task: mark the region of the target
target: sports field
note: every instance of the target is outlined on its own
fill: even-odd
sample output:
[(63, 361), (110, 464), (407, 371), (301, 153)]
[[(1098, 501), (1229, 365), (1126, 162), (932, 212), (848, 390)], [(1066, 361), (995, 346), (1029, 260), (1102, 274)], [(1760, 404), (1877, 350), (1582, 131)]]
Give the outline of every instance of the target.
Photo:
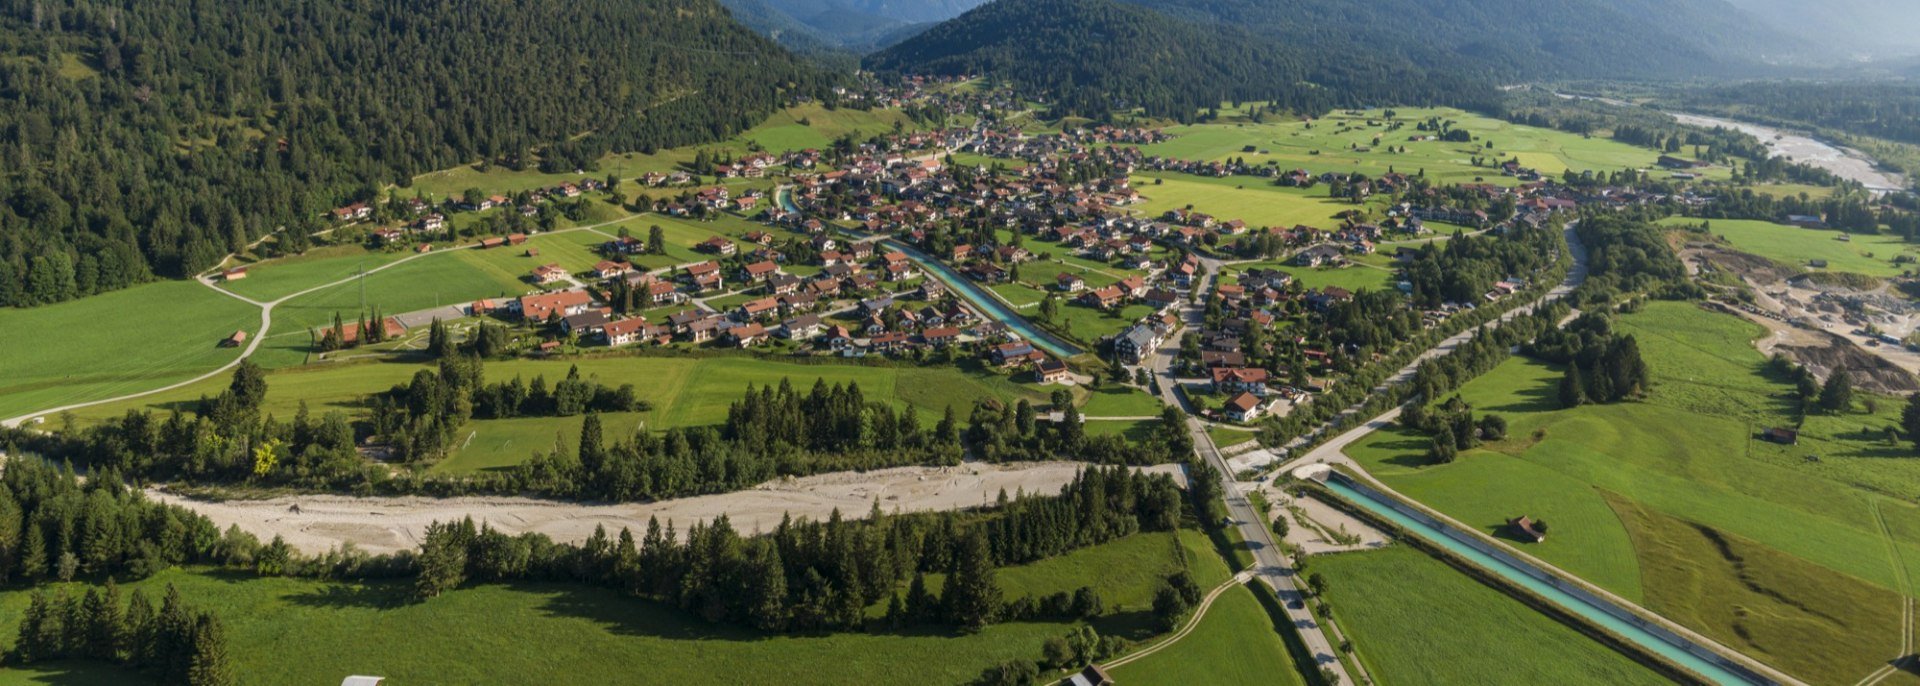
[(1697, 226), (1706, 220), (1711, 235), (1722, 238), (1733, 248), (1789, 265), (1808, 268), (1811, 260), (1826, 260), (1828, 271), (1848, 272), (1880, 277), (1895, 276), (1913, 269), (1913, 265), (1899, 266), (1891, 261), (1897, 256), (1920, 257), (1920, 249), (1891, 234), (1848, 236), (1848, 240), (1839, 240), (1847, 234), (1838, 231), (1810, 229), (1755, 220), (1701, 219), (1674, 217), (1660, 222), (1669, 226)]
[(1916, 593), (1908, 566), (1920, 558), (1920, 529), (1909, 505), (1895, 503), (1920, 487), (1920, 466), (1911, 459), (1887, 459), (1889, 450), (1911, 458), (1911, 447), (1886, 447), (1882, 438), (1889, 411), (1810, 421), (1812, 437), (1793, 447), (1758, 441), (1762, 428), (1790, 425), (1792, 387), (1763, 373), (1764, 359), (1749, 345), (1760, 329), (1740, 318), (1706, 312), (1686, 303), (1662, 302), (1620, 319), (1619, 327), (1635, 336), (1654, 376), (1647, 400), (1560, 411), (1556, 398), (1559, 370), (1516, 357), (1463, 388), (1460, 395), (1479, 411), (1501, 414), (1510, 422), (1509, 439), (1465, 453), (1449, 466), (1426, 466), (1425, 439), (1393, 431), (1377, 433), (1348, 450), (1368, 470), (1399, 491), (1496, 536), (1505, 519), (1524, 514), (1549, 523), (1548, 541), (1524, 546), (1528, 552), (1814, 683), (1853, 683), (1897, 654), (1901, 593)]
[(107, 398), (181, 381), (221, 366), (238, 356), (237, 350), (216, 345), (237, 329), (258, 335), (259, 309), (191, 281), (166, 281), (36, 308), (0, 308), (0, 419), (67, 404)]
[[(964, 683), (989, 666), (1010, 659), (1039, 660), (1044, 639), (1072, 631), (1072, 623), (1021, 623), (994, 625), (973, 636), (931, 631), (817, 636), (772, 635), (703, 622), (687, 613), (611, 591), (569, 584), (529, 583), (467, 587), (423, 603), (409, 603), (407, 582), (344, 583), (272, 578), (214, 571), (172, 569), (123, 589), (139, 588), (156, 601), (172, 583), (192, 606), (218, 614), (227, 628), (228, 652), (240, 684), (331, 684), (350, 674), (380, 674), (394, 683), (533, 683), (562, 671), (582, 683), (678, 684), (708, 682), (718, 673), (740, 680), (806, 684), (874, 683), (904, 679), (930, 683)], [(1169, 534), (1136, 536), (1048, 560), (1037, 574), (1019, 566), (999, 571), (1002, 584), (1031, 583), (1048, 593), (1090, 585), (1117, 598), (1132, 594), (1132, 572), (1117, 586), (1104, 571), (1114, 564), (1160, 568), (1168, 561)], [(6, 671), (0, 683), (123, 683), (124, 671), (76, 661), (30, 672)], [(29, 594), (14, 590), (0, 595), (0, 648), (11, 648)], [(1115, 555), (1109, 548), (1128, 548), (1159, 546), (1156, 555)]]
[(1310, 560), (1308, 573), (1324, 575), (1337, 623), (1350, 635), (1364, 664), (1381, 683), (1536, 684), (1661, 684), (1666, 680), (1620, 653), (1415, 549), (1394, 545), (1386, 549), (1317, 556)]

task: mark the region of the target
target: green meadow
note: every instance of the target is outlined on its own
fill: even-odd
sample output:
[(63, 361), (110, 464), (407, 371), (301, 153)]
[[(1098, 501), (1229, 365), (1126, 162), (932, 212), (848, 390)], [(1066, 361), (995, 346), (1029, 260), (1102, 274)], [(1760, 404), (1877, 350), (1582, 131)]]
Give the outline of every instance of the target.
[[(352, 674), (382, 675), (394, 683), (534, 683), (563, 672), (580, 683), (682, 684), (712, 681), (717, 673), (741, 680), (807, 684), (873, 683), (906, 679), (930, 683), (958, 683), (970, 680), (986, 667), (1011, 659), (1038, 660), (1044, 639), (1073, 631), (1076, 623), (1029, 622), (994, 625), (972, 636), (929, 631), (819, 635), (772, 635), (732, 626), (709, 624), (676, 609), (599, 588), (559, 583), (488, 584), (462, 588), (424, 603), (408, 602), (409, 582), (338, 582), (256, 577), (219, 571), (172, 569), (132, 585), (156, 600), (171, 583), (192, 606), (215, 613), (224, 621), (235, 674), (245, 684), (325, 684)], [(1131, 620), (1140, 598), (1152, 593), (1145, 580), (1170, 571), (1173, 534), (1141, 534), (1034, 564), (1000, 570), (997, 577), (1007, 595), (1046, 594), (1092, 585), (1104, 598), (1129, 599), (1094, 623)], [(0, 683), (145, 683), (134, 674), (97, 663), (67, 662), (0, 673)], [(0, 648), (10, 649), (29, 594), (15, 590), (0, 595)], [(1202, 535), (1190, 531), (1179, 536), (1197, 567), (1222, 567)]]
[(1309, 573), (1323, 575), (1336, 622), (1351, 638), (1364, 665), (1380, 683), (1514, 684), (1667, 684), (1664, 678), (1608, 647), (1421, 552), (1401, 545), (1384, 549), (1316, 556), (1309, 561)]
[[(610, 385), (635, 384), (638, 395), (654, 408), (646, 413), (620, 413), (604, 418), (608, 426), (657, 429), (724, 423), (728, 407), (750, 387), (777, 384), (784, 379), (803, 392), (819, 378), (830, 384), (858, 384), (867, 398), (901, 409), (911, 404), (928, 427), (938, 422), (949, 404), (963, 417), (977, 400), (990, 398), (1010, 403), (1025, 398), (1037, 404), (1047, 402), (1041, 388), (985, 371), (947, 367), (897, 368), (831, 364), (805, 364), (740, 357), (685, 358), (609, 356), (572, 360), (517, 360), (488, 362), (485, 373), (491, 382), (545, 375), (551, 384), (577, 365), (582, 375)], [(275, 371), (268, 376), (269, 396), (263, 412), (290, 419), (303, 400), (316, 415), (335, 409), (358, 416), (366, 396), (405, 382), (428, 365), (405, 362), (364, 362)], [(477, 420), (470, 423), (471, 439), (463, 439), (465, 447), (433, 468), (440, 471), (468, 471), (513, 465), (554, 446), (557, 435), (576, 441), (580, 417)], [(82, 409), (76, 415), (91, 422), (118, 416), (130, 409), (189, 409), (200, 396), (217, 394), (228, 382), (222, 377), (145, 398)]]
[(224, 365), (238, 355), (237, 349), (218, 347), (219, 342), (238, 329), (259, 335), (258, 308), (191, 281), (166, 281), (36, 308), (0, 308), (0, 391), (0, 419), (67, 404), (102, 399), (182, 381)]
[(1849, 236), (1849, 240), (1839, 240), (1847, 234), (1838, 231), (1809, 229), (1755, 220), (1702, 219), (1675, 217), (1661, 221), (1663, 225), (1695, 227), (1706, 221), (1711, 235), (1722, 239), (1733, 248), (1785, 264), (1807, 269), (1811, 260), (1827, 260), (1826, 271), (1847, 272), (1880, 277), (1897, 276), (1913, 268), (1896, 265), (1892, 261), (1895, 256), (1920, 257), (1920, 252), (1897, 236), (1889, 234)]
[(1898, 411), (1895, 399), (1877, 399), (1878, 415), (1861, 412), (1808, 421), (1809, 438), (1795, 447), (1765, 443), (1756, 436), (1767, 426), (1792, 426), (1791, 385), (1764, 373), (1764, 358), (1750, 345), (1760, 327), (1735, 317), (1707, 312), (1687, 303), (1661, 302), (1619, 319), (1619, 328), (1635, 336), (1652, 373), (1652, 389), (1645, 400), (1562, 410), (1555, 399), (1560, 370), (1518, 357), (1464, 386), (1459, 394), (1479, 412), (1500, 414), (1509, 421), (1509, 439), (1466, 452), (1452, 465), (1427, 465), (1424, 438), (1396, 430), (1378, 432), (1347, 452), (1394, 489), (1495, 536), (1507, 518), (1525, 514), (1549, 523), (1548, 541), (1524, 546), (1525, 551), (1813, 683), (1852, 683), (1897, 654), (1893, 640), (1860, 640), (1864, 637), (1899, 635), (1900, 595), (1917, 593), (1907, 569), (1920, 555), (1920, 521), (1909, 502), (1920, 476), (1911, 446), (1887, 446), (1880, 431)]
[(1329, 197), (1325, 185), (1307, 189), (1273, 186), (1270, 179), (1255, 177), (1207, 177), (1168, 172), (1146, 172), (1132, 176), (1133, 187), (1142, 194), (1144, 201), (1137, 207), (1150, 216), (1158, 217), (1170, 210), (1190, 207), (1225, 221), (1240, 219), (1255, 227), (1290, 227), (1301, 225), (1329, 228), (1337, 225), (1334, 215), (1349, 210), (1368, 207)]
[(1172, 646), (1110, 672), (1117, 684), (1140, 685), (1186, 686), (1194, 684), (1256, 683), (1305, 685), (1280, 632), (1294, 630), (1271, 615), (1253, 591), (1241, 585), (1225, 591), (1217, 598), (1194, 631)]
[[(1448, 183), (1482, 182), (1513, 186), (1518, 180), (1503, 176), (1496, 167), (1474, 167), (1471, 158), (1514, 159), (1545, 174), (1556, 175), (1568, 169), (1601, 171), (1653, 167), (1659, 152), (1605, 139), (1511, 124), (1500, 120), (1453, 109), (1394, 108), (1402, 127), (1389, 133), (1383, 110), (1371, 110), (1356, 116), (1337, 111), (1308, 122), (1276, 118), (1260, 124), (1243, 119), (1165, 129), (1174, 139), (1143, 147), (1148, 154), (1207, 161), (1241, 158), (1256, 164), (1271, 163), (1287, 169), (1302, 168), (1314, 171), (1343, 170), (1379, 176), (1390, 171), (1412, 174), (1424, 171), (1429, 178)], [(1474, 142), (1413, 141), (1409, 138), (1427, 134), (1416, 130), (1417, 123), (1435, 115), (1475, 134)], [(1726, 169), (1709, 169), (1708, 177), (1727, 178)], [(1387, 151), (1405, 146), (1405, 153)]]

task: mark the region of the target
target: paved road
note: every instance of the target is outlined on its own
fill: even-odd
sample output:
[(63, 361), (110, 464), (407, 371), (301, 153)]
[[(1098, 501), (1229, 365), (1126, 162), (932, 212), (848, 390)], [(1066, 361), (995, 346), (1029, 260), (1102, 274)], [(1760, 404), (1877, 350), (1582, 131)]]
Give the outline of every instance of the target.
[[(237, 299), (260, 308), (260, 326), (237, 357), (216, 369), (183, 381), (143, 391), (45, 409), (0, 421), (0, 426), (16, 428), (37, 417), (47, 416), (82, 408), (144, 397), (192, 385), (228, 372), (256, 352), (270, 329), (274, 308), (283, 303), (316, 292), (351, 282), (364, 274), (358, 274), (313, 287), (270, 301), (255, 300), (218, 287), (209, 272), (196, 277), (197, 282), (223, 295)], [(422, 253), (417, 253), (363, 272), (371, 275), (409, 262), (458, 250), (478, 249), (478, 243)], [(630, 215), (596, 224), (565, 229), (548, 233), (556, 234), (584, 231), (597, 232), (599, 228), (628, 220), (639, 215)]]

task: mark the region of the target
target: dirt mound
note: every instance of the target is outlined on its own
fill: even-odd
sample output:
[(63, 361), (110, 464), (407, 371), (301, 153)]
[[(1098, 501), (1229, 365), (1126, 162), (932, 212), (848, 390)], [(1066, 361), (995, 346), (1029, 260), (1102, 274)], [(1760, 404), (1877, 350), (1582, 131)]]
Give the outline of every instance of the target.
[(1774, 350), (1784, 353), (1823, 379), (1838, 369), (1844, 369), (1850, 373), (1856, 387), (1882, 394), (1906, 394), (1920, 389), (1920, 383), (1914, 376), (1882, 357), (1868, 353), (1842, 337), (1827, 332), (1811, 332), (1824, 341), (1824, 345), (1779, 345)]
[(1758, 256), (1730, 249), (1713, 243), (1690, 243), (1682, 255), (1684, 259), (1692, 260), (1711, 266), (1714, 270), (1727, 272), (1747, 278), (1756, 285), (1772, 285), (1803, 274), (1801, 270)]

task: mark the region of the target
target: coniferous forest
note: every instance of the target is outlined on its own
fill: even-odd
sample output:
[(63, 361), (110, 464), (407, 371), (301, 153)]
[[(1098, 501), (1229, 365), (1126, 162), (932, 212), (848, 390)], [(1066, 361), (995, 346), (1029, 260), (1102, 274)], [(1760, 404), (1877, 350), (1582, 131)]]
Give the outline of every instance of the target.
[(364, 198), (422, 172), (475, 162), (565, 170), (588, 169), (606, 151), (643, 151), (722, 138), (751, 126), (791, 98), (819, 91), (815, 69), (734, 22), (712, 0), (590, 0), (554, 4), (491, 0), (441, 4), (407, 0), (236, 0), (218, 3), (0, 0), (0, 305), (36, 305), (117, 289), (154, 278), (192, 275), (276, 228), (307, 230), (325, 209)]

